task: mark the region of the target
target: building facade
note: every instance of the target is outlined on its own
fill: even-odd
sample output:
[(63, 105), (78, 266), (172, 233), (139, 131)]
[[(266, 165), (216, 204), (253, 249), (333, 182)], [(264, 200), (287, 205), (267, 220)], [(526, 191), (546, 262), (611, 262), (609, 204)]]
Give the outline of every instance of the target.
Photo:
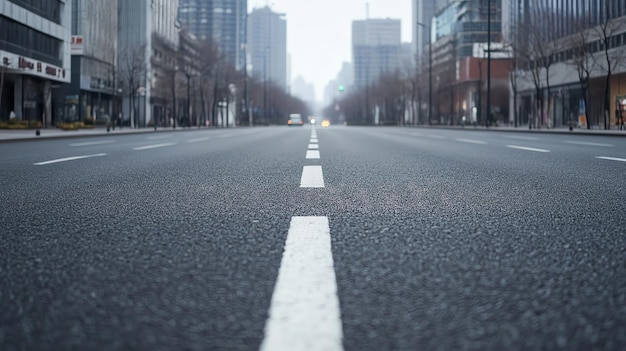
[(396, 19), (367, 19), (365, 20), (355, 20), (352, 24), (352, 49), (354, 68), (354, 79), (356, 87), (365, 87), (376, 81), (382, 74), (394, 71), (400, 67), (401, 63), (401, 21)]
[[(177, 53), (179, 45), (180, 26), (177, 21), (178, 5), (178, 0), (118, 0), (119, 23), (118, 44), (119, 49), (118, 62), (119, 69), (118, 77), (120, 84), (118, 91), (122, 96), (121, 119), (124, 123), (134, 127), (143, 127), (153, 124), (169, 125), (176, 122), (178, 116), (177, 105), (175, 96), (179, 78)], [(171, 87), (174, 83), (174, 94), (171, 94)]]
[(72, 69), (71, 84), (64, 89), (66, 100), (62, 115), (65, 121), (90, 121), (94, 123), (107, 123), (113, 120), (119, 109), (116, 98), (117, 92), (118, 15), (118, 1), (78, 0), (72, 0)]
[(248, 50), (251, 61), (252, 71), (252, 75), (261, 81), (269, 81), (286, 91), (288, 85), (287, 78), (287, 22), (284, 14), (274, 12), (268, 7), (255, 9), (248, 15)]
[[(503, 0), (504, 25), (503, 30), (507, 42), (517, 49), (518, 68), (514, 73), (516, 102), (511, 102), (511, 109), (520, 117), (520, 123), (538, 127), (556, 127), (574, 124), (583, 127), (609, 128), (626, 118), (626, 66), (623, 64), (626, 50), (626, 0), (579, 0), (557, 1), (529, 0)], [(611, 72), (609, 80), (609, 67)]]
[[(436, 98), (433, 102), (434, 114), (433, 118), (436, 123), (457, 124), (465, 117), (465, 121), (478, 124), (491, 123), (508, 123), (509, 118), (508, 95), (504, 98), (494, 92), (508, 91), (508, 73), (510, 69), (510, 54), (502, 45), (501, 16), (501, 0), (451, 0), (437, 12), (432, 22), (433, 33), (432, 40), (432, 61), (433, 91)], [(489, 76), (488, 69), (490, 55), (492, 66)], [(489, 92), (490, 99), (486, 96)]]
[(412, 26), (412, 56), (418, 60), (417, 65), (423, 67), (428, 61), (423, 61), (425, 50), (427, 50), (427, 45), (430, 43), (432, 22), (438, 9), (442, 8), (450, 0), (412, 0), (412, 17), (413, 21)]
[(227, 61), (232, 63), (238, 70), (243, 68), (246, 63), (245, 51), (247, 38), (246, 34), (247, 16), (247, 0), (206, 0), (202, 1), (194, 0), (180, 0), (180, 5), (178, 11), (178, 18), (182, 27), (186, 29), (191, 33), (199, 40), (213, 40), (217, 45), (220, 51), (225, 57)]
[(70, 1), (52, 0), (35, 2), (23, 0), (5, 0), (0, 2), (0, 121), (7, 121), (11, 118), (30, 121), (45, 127), (56, 123), (57, 110), (63, 110), (64, 99), (57, 91), (60, 86), (70, 83), (71, 69), (70, 44), (71, 11), (72, 5)]

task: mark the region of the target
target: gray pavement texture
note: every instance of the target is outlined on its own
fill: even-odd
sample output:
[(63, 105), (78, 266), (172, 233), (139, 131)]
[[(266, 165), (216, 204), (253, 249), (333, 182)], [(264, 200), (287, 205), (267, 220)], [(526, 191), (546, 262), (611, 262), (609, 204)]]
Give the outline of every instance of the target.
[[(317, 129), (321, 160), (305, 160), (310, 128), (267, 127), (121, 135), (4, 143), (0, 147), (0, 312), (0, 350), (72, 350), (76, 349), (139, 350), (257, 350), (260, 346), (291, 216), (329, 216), (345, 350), (626, 350), (626, 187), (624, 183), (626, 139), (595, 135), (506, 133), (453, 129), (334, 127)], [(305, 189), (298, 187), (303, 165), (323, 165), (325, 189)], [(105, 156), (41, 166), (34, 163), (66, 157), (101, 153)], [(157, 144), (168, 144), (160, 148), (139, 150), (135, 148)]]

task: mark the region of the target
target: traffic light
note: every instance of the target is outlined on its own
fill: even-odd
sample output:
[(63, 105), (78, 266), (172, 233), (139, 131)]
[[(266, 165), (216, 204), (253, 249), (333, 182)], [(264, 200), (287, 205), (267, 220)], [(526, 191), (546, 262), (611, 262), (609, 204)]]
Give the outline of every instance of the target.
[(344, 92), (345, 88), (343, 85), (340, 85), (338, 89), (340, 93), (341, 92)]

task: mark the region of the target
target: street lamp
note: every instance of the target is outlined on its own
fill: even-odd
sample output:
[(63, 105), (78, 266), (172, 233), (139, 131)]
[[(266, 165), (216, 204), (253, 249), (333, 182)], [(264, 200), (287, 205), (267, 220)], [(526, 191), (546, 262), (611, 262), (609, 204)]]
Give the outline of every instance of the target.
[(192, 77), (192, 74), (187, 70), (185, 73), (187, 80), (187, 121), (188, 127), (191, 127), (191, 104), (190, 85), (190, 81)]
[(417, 25), (428, 29), (429, 55), (429, 105), (428, 124), (432, 124), (432, 111), (433, 97), (432, 92), (433, 88), (432, 79), (432, 51), (431, 28), (432, 27), (420, 22), (416, 22)]
[[(266, 123), (269, 123), (269, 115), (267, 109), (267, 87), (268, 83), (267, 81), (268, 77), (267, 66), (267, 54), (269, 50), (271, 50), (269, 46), (267, 46), (264, 50), (264, 66), (263, 71), (264, 79), (263, 100), (264, 98), (263, 106), (264, 118), (266, 121)], [(270, 74), (271, 76), (271, 71)]]

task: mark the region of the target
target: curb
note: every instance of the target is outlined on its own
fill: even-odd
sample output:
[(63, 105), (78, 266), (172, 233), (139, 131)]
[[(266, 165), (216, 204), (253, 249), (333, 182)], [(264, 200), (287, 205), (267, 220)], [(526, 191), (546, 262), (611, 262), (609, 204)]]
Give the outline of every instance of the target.
[(409, 126), (410, 128), (425, 129), (457, 130), (478, 131), (493, 132), (516, 133), (545, 134), (558, 135), (597, 136), (620, 137), (626, 137), (626, 131), (612, 131), (600, 130), (574, 129), (574, 131), (553, 129), (534, 129), (530, 130), (520, 126), (519, 129), (501, 129), (498, 127), (487, 128), (483, 127), (479, 128), (471, 126), (464, 127), (452, 126)]
[(195, 129), (189, 128), (165, 129), (156, 129), (158, 130), (144, 128), (126, 132), (127, 131), (121, 133), (111, 130), (109, 133), (104, 130), (100, 133), (88, 134), (70, 134), (75, 131), (63, 131), (68, 134), (58, 134), (45, 136), (44, 134), (46, 129), (40, 129), (42, 136), (35, 136), (35, 130), (33, 130), (33, 136), (8, 138), (6, 139), (0, 139), (0, 144), (5, 143), (27, 142), (63, 139), (92, 138), (90, 137), (105, 137), (116, 136), (131, 135), (170, 132), (177, 132), (194, 131), (212, 129), (210, 128)]

